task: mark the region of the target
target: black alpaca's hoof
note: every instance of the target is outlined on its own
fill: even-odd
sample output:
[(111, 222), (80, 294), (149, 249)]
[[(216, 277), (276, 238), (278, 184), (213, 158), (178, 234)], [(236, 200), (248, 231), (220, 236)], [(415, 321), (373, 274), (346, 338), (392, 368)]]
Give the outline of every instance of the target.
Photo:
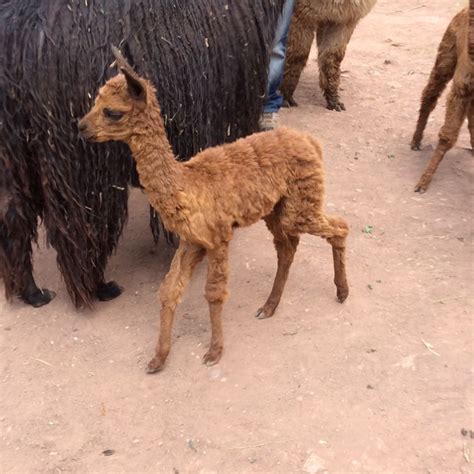
[(122, 293), (123, 289), (114, 281), (111, 281), (106, 283), (102, 283), (97, 286), (96, 292), (96, 296), (99, 301), (109, 301), (118, 297)]
[(421, 149), (421, 143), (419, 142), (413, 141), (410, 146), (413, 151), (420, 151)]
[(45, 289), (38, 289), (33, 292), (28, 294), (23, 294), (22, 299), (25, 303), (30, 305), (36, 308), (38, 308), (47, 304), (56, 297), (56, 292)]

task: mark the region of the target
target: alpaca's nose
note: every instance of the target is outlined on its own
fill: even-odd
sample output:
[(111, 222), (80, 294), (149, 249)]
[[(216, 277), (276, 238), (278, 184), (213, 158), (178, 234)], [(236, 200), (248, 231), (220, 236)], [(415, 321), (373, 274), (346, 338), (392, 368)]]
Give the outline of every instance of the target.
[(93, 133), (91, 133), (90, 129), (88, 126), (87, 120), (81, 119), (78, 124), (78, 127), (79, 133), (82, 137), (84, 139), (88, 141), (94, 141), (94, 137)]

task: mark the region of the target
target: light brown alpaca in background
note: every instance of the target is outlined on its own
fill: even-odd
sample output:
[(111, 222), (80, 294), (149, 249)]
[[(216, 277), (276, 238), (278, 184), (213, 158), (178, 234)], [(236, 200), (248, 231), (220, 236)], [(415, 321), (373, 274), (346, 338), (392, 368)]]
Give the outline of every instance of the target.
[(474, 150), (474, 0), (470, 0), (470, 7), (464, 9), (456, 15), (450, 23), (440, 43), (435, 64), (432, 70), (428, 83), (424, 89), (422, 95), (418, 121), (411, 145), (412, 150), (419, 150), (429, 115), (435, 107), (438, 99), (449, 81), (453, 78), (453, 83), (447, 101), (445, 121), (439, 133), (439, 140), (430, 162), (416, 186), (415, 191), (424, 192), (428, 189), (435, 171), (446, 154), (456, 143), (462, 125), (467, 115), (471, 141), (471, 146)]
[(156, 372), (162, 368), (170, 350), (172, 326), (175, 310), (196, 265), (207, 255), (208, 259), (208, 273), (205, 294), (209, 304), (212, 333), (209, 351), (204, 356), (204, 362), (210, 364), (218, 362), (223, 350), (221, 314), (227, 292), (228, 264), (228, 249), (234, 228), (250, 225), (263, 218), (273, 235), (278, 257), (278, 267), (273, 287), (267, 302), (257, 311), (257, 317), (266, 318), (272, 316), (280, 300), (301, 233), (309, 233), (326, 239), (332, 246), (338, 301), (343, 302), (348, 294), (345, 266), (345, 242), (349, 227), (343, 219), (326, 215), (323, 211), (324, 179), (320, 144), (310, 136), (285, 128), (253, 135), (230, 144), (205, 150), (186, 163), (177, 163), (167, 139), (155, 91), (151, 83), (137, 76), (118, 51), (113, 49), (122, 73), (111, 79), (100, 89), (93, 108), (80, 122), (79, 127), (84, 137), (90, 140), (100, 142), (115, 140), (127, 143), (137, 164), (140, 180), (151, 204), (159, 213), (167, 229), (180, 235), (180, 244), (172, 262), (170, 270), (160, 288), (161, 310), (160, 335), (155, 356), (148, 365), (148, 373)]
[(316, 32), (318, 52), (319, 78), (320, 87), (327, 102), (327, 108), (339, 111), (346, 109), (339, 97), (340, 69), (341, 62), (344, 58), (347, 46), (356, 26), (361, 19), (368, 14), (375, 4), (377, 0), (297, 0), (290, 28), (288, 42), (288, 48), (282, 85), (280, 89), (287, 105), (296, 106), (297, 104), (293, 96), (303, 70), (306, 64)]

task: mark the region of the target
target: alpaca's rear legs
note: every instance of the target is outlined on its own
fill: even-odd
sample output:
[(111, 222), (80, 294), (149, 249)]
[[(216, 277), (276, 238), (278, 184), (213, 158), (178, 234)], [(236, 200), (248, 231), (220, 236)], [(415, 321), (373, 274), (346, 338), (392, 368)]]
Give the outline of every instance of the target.
[(23, 197), (15, 203), (7, 189), (7, 184), (2, 180), (8, 177), (7, 173), (2, 167), (2, 162), (0, 158), (0, 183), (0, 275), (4, 280), (5, 291), (7, 299), (16, 296), (21, 298), (25, 303), (37, 308), (47, 304), (56, 296), (55, 292), (45, 289), (41, 289), (37, 286), (33, 277), (33, 269), (31, 257), (32, 251), (31, 241), (35, 238), (37, 222), (37, 212), (34, 208), (34, 204)]
[(202, 260), (206, 253), (204, 248), (196, 245), (181, 241), (174, 257), (169, 271), (160, 287), (159, 294), (162, 306), (160, 316), (160, 334), (154, 357), (148, 364), (147, 373), (153, 373), (162, 369), (171, 347), (171, 335), (174, 316), (176, 308), (197, 264)]
[(340, 100), (339, 95), (340, 73), (340, 67), (341, 63), (344, 58), (347, 46), (357, 23), (324, 23), (318, 24), (317, 29), (318, 60), (319, 68), (319, 80), (321, 89), (326, 99), (328, 109), (339, 111), (345, 110), (345, 106)]
[(444, 124), (439, 133), (439, 139), (438, 144), (428, 165), (414, 190), (422, 193), (427, 190), (431, 182), (433, 176), (437, 168), (447, 151), (451, 149), (456, 142), (463, 122), (465, 118), (468, 105), (467, 103), (468, 99), (458, 94), (456, 85), (454, 84), (447, 100), (446, 115)]
[(419, 150), (425, 127), (429, 116), (435, 107), (438, 99), (445, 88), (447, 83), (452, 79), (455, 71), (457, 61), (457, 57), (455, 53), (456, 43), (456, 36), (454, 31), (449, 27), (443, 37), (439, 47), (435, 64), (431, 72), (428, 83), (424, 89), (422, 95), (418, 121), (415, 132), (412, 139), (411, 146), (412, 150)]
[(208, 250), (208, 274), (205, 292), (205, 296), (208, 301), (209, 305), (211, 328), (212, 333), (209, 350), (203, 357), (203, 362), (208, 365), (213, 365), (219, 361), (222, 355), (223, 349), (223, 337), (221, 317), (223, 306), (228, 293), (227, 291), (228, 269), (228, 243), (224, 243), (219, 247), (212, 250)]
[(113, 281), (106, 282), (102, 279), (97, 285), (95, 292), (95, 295), (99, 301), (109, 301), (116, 298), (116, 297), (120, 296), (123, 290), (117, 283)]
[(280, 301), (288, 276), (289, 272), (299, 241), (299, 236), (292, 236), (285, 233), (282, 229), (277, 218), (269, 217), (265, 219), (267, 226), (274, 236), (274, 244), (277, 251), (278, 263), (277, 271), (271, 292), (266, 302), (263, 307), (259, 308), (256, 315), (257, 319), (264, 319), (273, 316), (274, 313)]
[(293, 18), (293, 23), (295, 30), (290, 32), (288, 43), (288, 50), (285, 64), (283, 81), (280, 89), (284, 99), (284, 106), (296, 106), (298, 105), (293, 96), (303, 70), (307, 62), (315, 35), (314, 26), (305, 24), (296, 24)]
[(26, 287), (21, 296), (22, 300), (26, 303), (31, 305), (36, 308), (48, 304), (51, 300), (55, 298), (56, 294), (55, 292), (47, 289), (40, 289), (36, 284), (31, 271), (28, 274)]
[(348, 295), (349, 291), (346, 274), (345, 261), (346, 239), (348, 232), (348, 225), (342, 218), (325, 215), (319, 217), (308, 232), (313, 235), (319, 236), (327, 240), (332, 247), (334, 270), (335, 275), (334, 280), (337, 290), (337, 298), (340, 303), (344, 302)]
[(345, 237), (333, 237), (326, 240), (331, 244), (332, 248), (335, 275), (334, 282), (336, 286), (337, 290), (337, 298), (340, 303), (344, 302), (348, 295), (349, 291), (346, 274), (345, 263)]

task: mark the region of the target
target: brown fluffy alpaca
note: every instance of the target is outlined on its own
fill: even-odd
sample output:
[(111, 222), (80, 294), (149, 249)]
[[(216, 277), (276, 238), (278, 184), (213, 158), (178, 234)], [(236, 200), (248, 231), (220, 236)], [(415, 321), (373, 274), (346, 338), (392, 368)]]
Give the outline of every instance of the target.
[(286, 105), (295, 106), (297, 105), (293, 95), (299, 81), (300, 76), (306, 64), (316, 32), (318, 51), (319, 77), (320, 87), (326, 99), (328, 109), (339, 111), (345, 110), (345, 105), (339, 100), (340, 66), (345, 54), (348, 43), (357, 24), (364, 16), (368, 14), (375, 4), (377, 0), (297, 0), (289, 33), (288, 48), (283, 81), (281, 89)]
[[(471, 44), (469, 30), (474, 28), (471, 15), (471, 27), (469, 23), (469, 8), (465, 8), (453, 18), (446, 31), (439, 46), (437, 57), (428, 82), (422, 93), (421, 104), (418, 121), (411, 145), (412, 150), (419, 150), (424, 131), (429, 115), (436, 105), (439, 97), (449, 81), (453, 79), (452, 86), (448, 97), (444, 124), (439, 133), (439, 140), (430, 162), (416, 186), (415, 191), (424, 193), (428, 188), (435, 172), (447, 151), (455, 145), (462, 125), (467, 115), (471, 141), (471, 146), (474, 150), (474, 63), (473, 58), (470, 54), (473, 48)], [(474, 0), (471, 0), (470, 10), (474, 12)]]
[(310, 136), (285, 128), (253, 135), (230, 144), (205, 150), (186, 163), (177, 163), (167, 139), (154, 88), (149, 82), (138, 77), (115, 49), (114, 51), (122, 74), (111, 79), (101, 88), (91, 111), (81, 120), (79, 127), (85, 138), (100, 142), (115, 140), (127, 143), (137, 164), (140, 180), (151, 204), (159, 213), (166, 227), (180, 236), (180, 244), (159, 293), (162, 305), (160, 335), (155, 356), (147, 366), (150, 374), (162, 368), (170, 349), (172, 324), (176, 307), (197, 263), (207, 254), (208, 260), (208, 273), (205, 294), (209, 304), (212, 333), (209, 351), (204, 355), (204, 362), (210, 364), (218, 362), (223, 350), (221, 314), (227, 292), (228, 248), (234, 228), (250, 225), (263, 218), (273, 235), (278, 257), (278, 269), (272, 290), (267, 301), (257, 312), (257, 317), (266, 318), (272, 316), (280, 300), (301, 233), (309, 233), (324, 238), (332, 245), (337, 296), (341, 303), (349, 295), (345, 271), (345, 241), (349, 228), (344, 220), (324, 214), (322, 209), (324, 194), (324, 179), (320, 144)]

